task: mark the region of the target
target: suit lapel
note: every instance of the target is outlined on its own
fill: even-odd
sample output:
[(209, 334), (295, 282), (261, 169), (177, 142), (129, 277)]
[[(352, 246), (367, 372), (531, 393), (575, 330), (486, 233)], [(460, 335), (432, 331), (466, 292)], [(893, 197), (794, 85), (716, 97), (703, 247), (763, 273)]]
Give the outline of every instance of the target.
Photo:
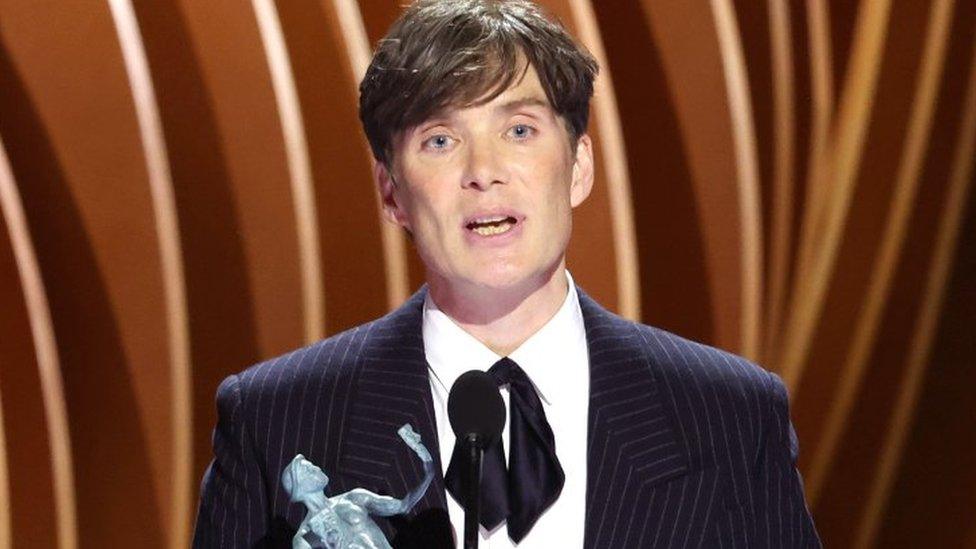
[[(578, 288), (590, 359), (585, 547), (638, 546), (656, 538), (666, 520), (680, 520), (674, 504), (690, 490), (711, 499), (715, 494), (718, 482), (715, 470), (699, 471), (691, 460), (667, 386), (662, 383), (638, 329), (631, 323), (607, 312)], [(400, 308), (369, 326), (361, 359), (356, 366), (341, 445), (336, 492), (359, 487), (398, 498), (420, 483), (423, 475), (420, 461), (395, 434), (403, 423), (411, 423), (431, 452), (438, 474), (422, 499), (407, 516), (375, 520), (397, 547), (438, 547), (451, 545), (451, 532), (427, 366), (422, 337), (422, 310), (426, 292), (422, 289)], [(705, 527), (709, 516), (694, 512), (686, 519)]]
[(422, 338), (422, 314), (425, 291), (421, 290), (394, 312), (370, 325), (364, 350), (355, 371), (339, 465), (339, 471), (343, 478), (342, 489), (365, 488), (374, 492), (399, 498), (418, 485), (423, 477), (422, 463), (395, 433), (401, 426), (408, 423), (421, 435), (421, 439), (434, 458), (435, 478), (423, 497), (406, 516), (375, 520), (397, 546), (432, 546), (430, 539), (442, 539), (445, 523), (450, 534), (436, 426), (427, 365)]
[(673, 406), (666, 390), (655, 377), (655, 366), (649, 359), (645, 343), (635, 325), (606, 311), (578, 289), (589, 351), (590, 365), (590, 386), (588, 434), (586, 517), (585, 547), (636, 546), (651, 539), (647, 532), (640, 532), (650, 521), (663, 519), (640, 514), (654, 505), (656, 489), (689, 475), (693, 468), (683, 439), (679, 435)]

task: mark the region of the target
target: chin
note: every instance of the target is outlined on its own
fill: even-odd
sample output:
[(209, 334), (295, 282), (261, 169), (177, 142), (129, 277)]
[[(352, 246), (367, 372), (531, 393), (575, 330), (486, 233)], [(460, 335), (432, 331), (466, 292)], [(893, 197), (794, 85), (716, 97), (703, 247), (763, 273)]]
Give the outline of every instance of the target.
[(522, 290), (530, 290), (537, 286), (543, 285), (548, 279), (548, 274), (552, 271), (544, 269), (530, 269), (517, 265), (502, 263), (479, 269), (468, 279), (473, 286), (501, 291)]

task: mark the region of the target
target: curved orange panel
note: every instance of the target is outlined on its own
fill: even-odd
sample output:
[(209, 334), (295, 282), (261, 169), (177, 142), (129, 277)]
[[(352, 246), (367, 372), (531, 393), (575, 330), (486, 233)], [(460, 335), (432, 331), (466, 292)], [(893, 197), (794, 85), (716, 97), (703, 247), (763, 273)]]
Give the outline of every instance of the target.
[(736, 167), (737, 207), (739, 216), (739, 235), (741, 283), (740, 289), (741, 301), (739, 314), (740, 332), (738, 352), (747, 358), (758, 361), (761, 341), (762, 297), (764, 293), (763, 260), (763, 244), (761, 199), (754, 117), (750, 96), (748, 78), (739, 29), (731, 0), (712, 0), (711, 5), (715, 20), (723, 67), (729, 105)]
[[(945, 73), (932, 143), (953, 143), (953, 147), (932, 148), (923, 182), (927, 199), (918, 201), (902, 264), (907, 266), (898, 270), (913, 271), (911, 277), (901, 276), (893, 282), (893, 300), (885, 312), (881, 333), (875, 345), (875, 359), (865, 381), (865, 386), (875, 378), (882, 365), (899, 364), (892, 375), (890, 412), (878, 430), (883, 433), (857, 533), (856, 547), (872, 547), (886, 522), (886, 511), (898, 474), (910, 474), (900, 467), (920, 400), (924, 376), (936, 376), (940, 365), (951, 361), (952, 345), (935, 348), (939, 329), (947, 332), (970, 331), (971, 322), (952, 317), (953, 300), (959, 303), (960, 291), (951, 296), (953, 263), (957, 260), (956, 286), (968, 276), (971, 284), (972, 251), (974, 213), (972, 188), (976, 154), (976, 40), (959, 29), (976, 30), (976, 15), (959, 12), (965, 7), (956, 6), (954, 47), (950, 50), (947, 67), (963, 67), (969, 55), (968, 83), (954, 71)], [(972, 458), (974, 447), (959, 443), (950, 452), (949, 459), (966, 462)], [(946, 400), (968, 398), (968, 384), (950, 385)], [(926, 529), (940, 528), (959, 536), (954, 524), (937, 519), (927, 522)], [(891, 353), (882, 341), (904, 341), (900, 354)], [(969, 517), (976, 511), (976, 496), (974, 492), (968, 505), (959, 505)], [(914, 295), (913, 309), (901, 307), (902, 295)], [(938, 494), (952, 497), (947, 492), (967, 490), (952, 480), (953, 487)], [(904, 310), (917, 310), (910, 323), (904, 320)], [(968, 233), (963, 224), (967, 206), (970, 219)], [(969, 250), (967, 267), (965, 252), (967, 245)], [(848, 439), (858, 435), (852, 432)]]
[[(806, 309), (794, 309), (809, 315), (806, 355), (784, 363), (784, 368), (800, 365), (802, 374), (795, 388), (796, 428), (805, 441), (804, 466), (810, 465), (805, 479), (811, 504), (815, 505), (824, 477), (825, 454), (830, 411), (845, 390), (840, 382), (848, 369), (859, 315), (864, 311), (865, 301), (873, 281), (871, 275), (886, 228), (891, 218), (899, 164), (891, 160), (901, 154), (909, 127), (909, 115), (915, 96), (915, 85), (921, 62), (921, 51), (926, 38), (924, 26), (902, 26), (891, 30), (879, 51), (876, 90), (870, 97), (864, 89), (866, 103), (859, 107), (864, 124), (859, 144), (847, 143), (853, 148), (844, 150), (844, 140), (837, 140), (833, 185), (828, 196), (831, 221), (813, 247), (818, 260), (812, 273), (799, 272), (797, 281), (809, 275), (809, 285), (797, 287), (796, 306), (807, 305)], [(891, 21), (927, 19), (928, 11), (922, 4), (894, 6), (890, 14)], [(838, 414), (835, 429), (844, 427), (847, 418)], [(799, 332), (792, 331), (793, 343), (799, 342)], [(794, 315), (790, 320), (795, 321), (801, 317)]]
[[(701, 341), (714, 342), (710, 288), (706, 276), (702, 229), (685, 151), (681, 146), (682, 137), (657, 46), (638, 0), (602, 3), (595, 7), (596, 16), (602, 31), (608, 67), (616, 79), (615, 94), (621, 112), (626, 114), (621, 120), (629, 172), (634, 183), (631, 189), (639, 264), (642, 320), (646, 322)], [(682, 299), (671, 299), (678, 294)]]
[(362, 135), (358, 118), (358, 81), (333, 5), (315, 0), (280, 2), (278, 11), (287, 44), (309, 148), (316, 205), (319, 216), (318, 230), (324, 267), (323, 275), (326, 303), (328, 333), (335, 333), (383, 315), (388, 310), (387, 283), (384, 266), (384, 245), (369, 149)]
[[(302, 344), (305, 329), (296, 214), (283, 134), (263, 45), (254, 12), (230, 5), (182, 0), (146, 4), (147, 17), (140, 17), (159, 90), (174, 173), (187, 256), (190, 292), (202, 306), (194, 311), (195, 320), (200, 314), (219, 315), (207, 323), (228, 339), (223, 359), (216, 351), (212, 357), (222, 362), (211, 366), (229, 374), (260, 357), (271, 357)], [(228, 348), (236, 336), (243, 349)], [(214, 384), (206, 396), (212, 408)], [(245, 316), (234, 321), (236, 310)]]
[[(904, 447), (898, 450), (897, 462), (891, 463), (887, 450), (878, 471), (892, 472), (890, 495), (882, 505), (876, 547), (972, 547), (973, 518), (976, 513), (976, 473), (972, 466), (976, 450), (976, 440), (972, 436), (972, 417), (976, 417), (976, 405), (971, 388), (976, 385), (976, 373), (972, 366), (972, 357), (976, 352), (971, 327), (976, 324), (976, 294), (973, 290), (976, 277), (976, 226), (976, 193), (972, 192), (973, 180), (971, 175), (969, 197), (963, 206), (967, 212), (959, 228), (958, 246), (947, 270), (944, 300), (932, 327), (930, 355), (924, 358), (899, 389), (898, 403), (908, 407), (891, 419), (892, 434), (903, 437)], [(916, 357), (901, 357), (914, 363), (918, 365)]]
[(6, 509), (11, 510), (18, 545), (39, 546), (77, 547), (76, 501), (65, 396), (49, 307), (13, 173), (2, 142), (0, 142), (0, 231), (0, 276), (4, 279), (0, 310), (4, 313), (0, 330), (5, 336), (0, 342), (0, 354), (7, 365), (0, 374), (0, 392), (7, 388), (5, 402), (8, 409), (17, 413), (4, 416), (12, 419), (4, 430), (7, 442), (5, 472), (11, 472), (9, 483), (13, 497)]
[[(17, 180), (52, 310), (72, 433), (85, 433), (72, 438), (78, 508), (79, 541), (86, 546), (119, 546), (138, 538), (152, 544), (167, 539), (164, 525), (174, 493), (171, 482), (174, 462), (172, 411), (172, 367), (167, 304), (153, 199), (129, 82), (108, 5), (3, 2), (0, 27), (11, 66), (0, 127)], [(134, 507), (141, 510), (144, 521), (126, 521)]]
[(733, 16), (727, 3), (688, 2), (671, 4), (643, 1), (641, 5), (659, 51), (689, 164), (702, 232), (705, 263), (714, 316), (714, 344), (742, 353), (753, 354), (757, 349), (760, 278), (759, 196), (755, 162), (755, 147), (745, 79)]
[[(788, 139), (777, 140), (773, 138), (781, 108), (776, 105), (776, 86), (780, 83), (782, 75), (774, 71), (774, 55), (777, 51), (773, 43), (776, 32), (784, 29), (771, 24), (778, 13), (780, 20), (789, 15), (785, 0), (766, 0), (756, 2), (733, 2), (735, 20), (738, 26), (745, 72), (748, 79), (749, 102), (751, 106), (755, 139), (756, 175), (760, 190), (760, 200), (762, 219), (762, 238), (768, 249), (772, 243), (773, 202), (776, 188), (773, 175), (775, 159), (779, 148), (788, 143)], [(772, 255), (765, 253), (766, 262), (763, 266), (764, 279), (768, 279), (771, 268)], [(790, 47), (790, 37), (781, 33), (780, 42)]]
[(393, 0), (381, 0), (379, 1), (359, 1), (358, 3), (370, 47), (374, 50), (377, 43), (387, 32), (389, 28), (403, 10), (404, 3)]
[[(794, 39), (789, 5), (783, 0), (769, 0), (769, 22), (770, 27), (772, 128), (769, 137), (772, 149), (768, 179), (764, 178), (768, 207), (764, 209), (764, 222), (768, 228), (765, 234), (767, 266), (764, 317), (764, 339), (761, 357), (770, 357), (784, 306), (792, 253), (791, 247), (793, 240), (795, 183), (796, 177), (796, 100), (793, 51)], [(754, 105), (757, 109), (757, 128), (761, 128), (758, 117), (761, 100), (756, 100), (754, 91)], [(747, 54), (751, 66), (752, 56)]]
[(130, 0), (110, 0), (110, 5), (134, 101), (151, 194), (153, 215), (158, 240), (170, 357), (170, 425), (171, 460), (168, 481), (170, 485), (169, 499), (164, 502), (164, 518), (170, 547), (182, 547), (190, 540), (191, 508), (192, 418), (191, 414), (189, 329), (182, 252), (178, 233), (173, 186), (159, 113), (144, 47)]
[[(20, 278), (21, 269), (18, 265), (10, 228), (13, 205), (15, 187), (5, 154), (0, 146), (0, 329), (4, 335), (0, 340), (0, 420), (0, 527), (0, 547), (11, 547), (14, 537), (29, 546), (57, 546), (58, 528), (46, 528), (43, 519), (50, 516), (58, 516), (52, 473), (51, 452), (45, 418), (44, 401), (39, 374), (39, 362), (32, 339), (30, 315)], [(23, 247), (26, 232), (17, 230)]]
[[(807, 478), (812, 494), (823, 484), (831, 467), (839, 440), (850, 423), (849, 415), (857, 395), (878, 330), (882, 309), (890, 296), (891, 283), (909, 231), (909, 221), (919, 188), (922, 165), (930, 138), (934, 111), (944, 62), (952, 9), (952, 0), (942, 0), (932, 4), (917, 71), (899, 69), (898, 73), (917, 74), (913, 86), (904, 86), (912, 91), (910, 113), (904, 132), (885, 131), (893, 136), (903, 138), (903, 144), (896, 170), (890, 178), (892, 185), (890, 189), (875, 183), (874, 187), (890, 192), (889, 206), (884, 226), (880, 228), (874, 258), (864, 266), (868, 272), (862, 305), (854, 316), (845, 311), (845, 318), (833, 317), (830, 322), (842, 322), (847, 325), (849, 335), (834, 401), (826, 417), (823, 439), (811, 461)], [(869, 172), (872, 157), (866, 156), (864, 178), (871, 181), (884, 180), (887, 175)], [(860, 222), (853, 229), (861, 241), (871, 233)], [(896, 9), (891, 15), (913, 20), (917, 13), (902, 14)], [(890, 40), (898, 40), (898, 36), (893, 32)], [(855, 203), (853, 216), (858, 217)], [(885, 102), (879, 102), (879, 108), (884, 108)], [(870, 146), (865, 153), (870, 155), (872, 150)], [(841, 257), (840, 264), (842, 269), (845, 262)], [(893, 118), (879, 112), (883, 118)], [(927, 243), (919, 242), (924, 250)], [(886, 78), (882, 74), (882, 87)], [(849, 273), (844, 278), (853, 278)]]
[[(801, 238), (799, 253), (800, 260), (794, 277), (793, 298), (782, 338), (782, 351), (778, 361), (784, 380), (791, 389), (796, 389), (808, 357), (815, 327), (820, 315), (827, 287), (834, 269), (845, 220), (846, 222), (860, 164), (878, 76), (890, 6), (889, 0), (862, 4), (849, 73), (844, 88), (836, 129), (827, 166), (810, 185), (829, 185), (830, 193), (822, 216), (815, 216), (814, 222), (822, 221), (815, 230), (804, 231)], [(822, 393), (812, 398), (824, 398)]]
[(222, 4), (152, 0), (135, 4), (159, 103), (171, 165), (185, 266), (194, 370), (192, 382), (193, 442), (192, 486), (194, 491), (212, 454), (211, 437), (215, 419), (213, 395), (221, 378), (260, 360), (299, 346), (304, 342), (303, 304), (296, 218), (281, 126), (266, 60), (253, 11)]
[(0, 514), (0, 546), (9, 547), (12, 545), (12, 541), (11, 524), (12, 520), (11, 515), (12, 499), (10, 495), (9, 480), (9, 473), (7, 453), (7, 439), (4, 419), (2, 399), (2, 392), (0, 392), (0, 504), (3, 510)]
[(278, 11), (273, 0), (251, 0), (266, 57), (283, 133), (286, 157), (290, 176), (293, 206), (297, 225), (299, 264), (301, 275), (305, 343), (310, 343), (323, 337), (325, 328), (325, 303), (322, 282), (322, 262), (318, 228), (319, 218), (312, 179), (310, 153), (297, 90)]
[[(780, 345), (784, 321), (792, 297), (791, 290), (796, 272), (796, 260), (799, 249), (800, 230), (805, 210), (809, 173), (814, 167), (814, 148), (825, 146), (827, 125), (830, 117), (824, 90), (829, 89), (821, 77), (828, 73), (815, 58), (823, 60), (828, 53), (815, 51), (813, 36), (820, 27), (809, 15), (808, 8), (819, 0), (812, 0), (804, 4), (788, 3), (788, 22), (771, 21), (771, 25), (781, 29), (773, 32), (774, 87), (777, 105), (791, 104), (791, 112), (776, 116), (776, 127), (785, 133), (787, 126), (792, 126), (790, 143), (785, 145), (777, 144), (777, 158), (786, 156), (785, 149), (790, 148), (790, 166), (776, 173), (771, 197), (773, 212), (770, 221), (771, 239), (766, 241), (770, 256), (768, 260), (770, 271), (767, 281), (767, 302), (765, 306), (763, 356), (765, 365), (774, 370), (779, 368)], [(792, 98), (778, 97), (788, 87), (793, 89)], [(789, 181), (782, 185), (777, 183), (787, 170), (790, 174)], [(781, 33), (790, 36), (789, 44), (779, 43)], [(793, 60), (789, 67), (780, 66), (788, 55)], [(778, 20), (777, 10), (771, 10), (771, 17)], [(819, 77), (816, 73), (817, 69), (823, 72)]]
[[(843, 82), (843, 69), (846, 65), (848, 49), (851, 36), (851, 25), (855, 18), (851, 11), (855, 6), (854, 2), (841, 5), (829, 5), (823, 0), (807, 0), (806, 5), (812, 104), (813, 109), (810, 132), (809, 157), (806, 173), (804, 205), (800, 219), (797, 264), (802, 266), (810, 262), (811, 246), (799, 246), (799, 243), (812, 242), (812, 235), (823, 209), (830, 186), (824, 182), (830, 166), (828, 154), (831, 126), (835, 116), (835, 96), (840, 92), (834, 88), (839, 82)], [(835, 56), (839, 52), (843, 52), (842, 56)]]

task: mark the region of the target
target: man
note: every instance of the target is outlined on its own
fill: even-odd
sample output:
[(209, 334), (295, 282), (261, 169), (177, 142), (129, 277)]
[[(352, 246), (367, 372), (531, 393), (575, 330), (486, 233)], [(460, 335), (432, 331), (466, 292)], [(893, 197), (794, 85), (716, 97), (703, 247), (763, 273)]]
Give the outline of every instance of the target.
[(463, 524), (453, 457), (455, 440), (446, 416), (446, 394), (461, 372), (485, 369), (497, 378), (510, 413), (501, 442), (485, 453), (481, 546), (493, 547), (819, 547), (795, 467), (796, 441), (789, 420), (786, 391), (778, 378), (736, 356), (615, 317), (576, 288), (564, 266), (573, 210), (587, 198), (593, 183), (593, 152), (586, 128), (596, 62), (561, 28), (527, 0), (420, 1), (409, 7), (380, 44), (361, 86), (360, 115), (376, 161), (375, 175), (386, 217), (409, 233), (425, 265), (427, 285), (399, 309), (381, 319), (229, 377), (218, 390), (219, 421), (214, 436), (215, 459), (205, 476), (195, 539), (196, 547), (288, 545), (305, 509), (292, 503), (277, 478), (299, 452), (330, 474), (332, 494), (360, 487), (397, 498), (419, 482), (423, 472), (393, 437), (398, 426), (410, 422), (432, 449), (439, 473), (421, 501), (407, 515), (376, 520), (394, 547), (447, 547), (461, 539)]

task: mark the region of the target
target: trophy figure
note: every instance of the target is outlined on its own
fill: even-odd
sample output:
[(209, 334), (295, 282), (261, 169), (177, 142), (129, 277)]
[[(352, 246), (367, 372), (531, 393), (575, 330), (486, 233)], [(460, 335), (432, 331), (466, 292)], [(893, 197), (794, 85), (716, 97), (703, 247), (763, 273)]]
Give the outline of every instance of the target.
[(398, 434), (411, 449), (418, 455), (423, 463), (425, 475), (419, 486), (400, 499), (378, 494), (359, 488), (328, 498), (323, 491), (330, 480), (322, 470), (299, 453), (282, 472), (282, 484), (293, 502), (300, 501), (309, 509), (293, 540), (293, 549), (387, 549), (392, 548), (382, 532), (368, 515), (391, 516), (408, 512), (421, 498), (432, 481), (434, 474), (433, 460), (428, 450), (420, 441), (420, 435), (408, 423), (398, 430)]

